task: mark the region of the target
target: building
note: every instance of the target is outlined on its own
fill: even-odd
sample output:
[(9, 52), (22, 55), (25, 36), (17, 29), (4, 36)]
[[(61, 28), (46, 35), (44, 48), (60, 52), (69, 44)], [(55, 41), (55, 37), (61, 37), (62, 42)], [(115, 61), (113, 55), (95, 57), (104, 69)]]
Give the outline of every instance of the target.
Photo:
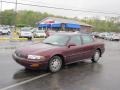
[(92, 26), (82, 22), (79, 22), (74, 20), (59, 18), (52, 17), (48, 17), (44, 19), (40, 21), (39, 20), (38, 27), (41, 29), (45, 29), (60, 30), (67, 30), (65, 31), (69, 30), (67, 31), (72, 30), (78, 30), (82, 32), (91, 32), (92, 28)]

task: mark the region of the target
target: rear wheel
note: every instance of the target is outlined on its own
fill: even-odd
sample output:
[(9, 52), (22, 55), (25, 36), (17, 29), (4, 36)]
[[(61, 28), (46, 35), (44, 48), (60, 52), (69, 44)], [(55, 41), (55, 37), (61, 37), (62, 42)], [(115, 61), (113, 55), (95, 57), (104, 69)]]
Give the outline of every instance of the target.
[(53, 56), (49, 62), (49, 70), (52, 72), (56, 72), (60, 70), (62, 66), (62, 59), (58, 56), (54, 56), (54, 58)]
[(93, 62), (98, 62), (98, 61), (100, 58), (100, 51), (98, 50), (97, 49), (94, 55), (91, 60)]

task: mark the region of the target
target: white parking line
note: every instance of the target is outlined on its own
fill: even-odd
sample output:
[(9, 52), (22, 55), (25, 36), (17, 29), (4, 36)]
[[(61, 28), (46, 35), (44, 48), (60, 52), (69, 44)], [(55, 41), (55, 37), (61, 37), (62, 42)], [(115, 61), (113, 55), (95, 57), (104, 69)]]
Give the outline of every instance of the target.
[(38, 76), (35, 77), (28, 80), (27, 80), (14, 84), (1, 89), (0, 90), (7, 90), (11, 88), (25, 84), (32, 81), (46, 76), (50, 74), (51, 73), (48, 73)]

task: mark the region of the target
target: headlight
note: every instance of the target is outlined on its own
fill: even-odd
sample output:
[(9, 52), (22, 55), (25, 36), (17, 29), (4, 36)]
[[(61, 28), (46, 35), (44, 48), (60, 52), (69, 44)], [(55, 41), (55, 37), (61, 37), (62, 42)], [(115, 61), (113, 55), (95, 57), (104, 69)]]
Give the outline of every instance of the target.
[(28, 59), (43, 59), (44, 57), (44, 56), (32, 55), (28, 55)]

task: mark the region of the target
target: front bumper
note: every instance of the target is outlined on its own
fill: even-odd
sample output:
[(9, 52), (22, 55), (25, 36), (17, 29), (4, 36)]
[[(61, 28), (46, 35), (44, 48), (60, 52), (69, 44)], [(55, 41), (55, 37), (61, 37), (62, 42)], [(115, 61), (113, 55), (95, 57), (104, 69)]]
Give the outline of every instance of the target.
[(27, 68), (35, 70), (33, 69), (42, 69), (47, 68), (48, 64), (48, 62), (44, 60), (45, 61), (31, 61), (28, 59), (23, 58), (19, 57), (14, 53), (12, 56), (15, 61), (21, 65)]
[(33, 37), (40, 38), (44, 38), (45, 36), (36, 35)]

